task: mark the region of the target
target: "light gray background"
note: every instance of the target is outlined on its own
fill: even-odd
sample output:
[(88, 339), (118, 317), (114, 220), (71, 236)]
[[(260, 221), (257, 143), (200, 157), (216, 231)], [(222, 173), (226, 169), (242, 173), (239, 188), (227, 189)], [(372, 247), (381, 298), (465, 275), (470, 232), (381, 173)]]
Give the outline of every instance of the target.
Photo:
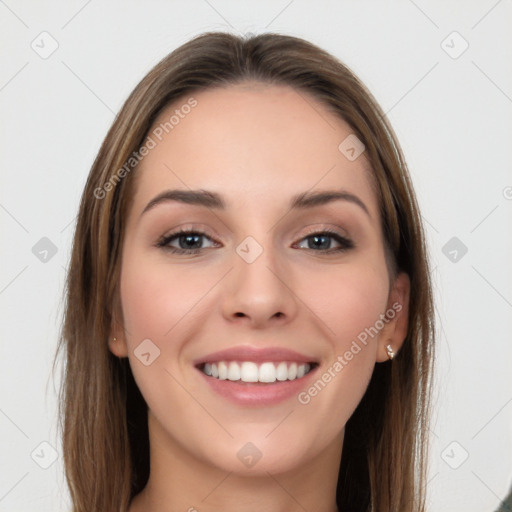
[[(56, 391), (60, 380), (50, 375), (62, 308), (61, 296), (79, 198), (95, 154), (123, 101), (139, 80), (163, 56), (198, 33), (208, 30), (251, 32), (273, 31), (304, 37), (336, 55), (358, 74), (381, 103), (396, 131), (409, 164), (425, 221), (432, 256), (439, 329), (438, 369), (429, 484), (430, 511), (478, 512), (495, 510), (512, 483), (512, 403), (511, 368), (512, 289), (511, 284), (512, 228), (512, 72), (511, 1), (306, 1), (120, 1), (78, 0), (49, 2), (0, 0), (0, 45), (1, 172), (0, 223), (2, 232), (0, 277), (1, 347), (0, 431), (2, 446), (0, 490), (0, 511), (68, 511), (69, 501), (64, 483), (60, 444), (56, 432)], [(55, 255), (42, 262), (31, 249), (45, 236), (58, 248)], [(455, 246), (442, 249), (453, 236), (469, 249), (465, 255)], [(53, 38), (59, 46), (46, 60), (39, 55), (51, 48)], [(470, 47), (460, 56), (466, 40)]]

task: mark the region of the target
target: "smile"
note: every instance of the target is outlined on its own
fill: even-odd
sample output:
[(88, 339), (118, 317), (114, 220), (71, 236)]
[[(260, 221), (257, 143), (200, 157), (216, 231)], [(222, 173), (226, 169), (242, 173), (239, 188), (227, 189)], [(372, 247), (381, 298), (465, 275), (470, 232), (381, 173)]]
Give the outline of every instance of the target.
[(320, 364), (318, 357), (311, 354), (301, 353), (285, 347), (257, 347), (249, 345), (238, 345), (198, 357), (193, 363), (201, 379), (214, 394), (223, 398), (238, 406), (266, 407), (277, 405), (285, 401), (296, 398), (301, 391), (308, 386), (318, 371)]

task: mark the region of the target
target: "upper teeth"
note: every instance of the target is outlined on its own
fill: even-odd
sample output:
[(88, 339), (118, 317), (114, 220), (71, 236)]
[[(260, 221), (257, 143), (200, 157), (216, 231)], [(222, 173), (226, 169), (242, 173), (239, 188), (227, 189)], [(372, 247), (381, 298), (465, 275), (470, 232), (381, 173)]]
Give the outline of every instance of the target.
[(259, 365), (249, 361), (240, 363), (232, 361), (230, 362), (221, 361), (217, 363), (206, 363), (202, 371), (207, 375), (223, 380), (250, 382), (261, 382), (270, 383), (277, 381), (295, 380), (302, 377), (310, 371), (311, 367), (308, 363), (302, 364), (282, 362), (278, 363), (266, 362)]

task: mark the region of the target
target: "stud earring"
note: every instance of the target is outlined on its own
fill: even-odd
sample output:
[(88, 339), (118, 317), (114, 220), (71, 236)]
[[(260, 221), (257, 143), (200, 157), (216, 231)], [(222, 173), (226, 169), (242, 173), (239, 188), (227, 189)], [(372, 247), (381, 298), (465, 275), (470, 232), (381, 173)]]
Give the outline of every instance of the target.
[(387, 355), (388, 353), (388, 357), (391, 361), (394, 358), (395, 354), (390, 344), (389, 343), (386, 347)]
[(115, 337), (114, 336), (112, 341), (115, 342), (117, 341), (117, 338)]

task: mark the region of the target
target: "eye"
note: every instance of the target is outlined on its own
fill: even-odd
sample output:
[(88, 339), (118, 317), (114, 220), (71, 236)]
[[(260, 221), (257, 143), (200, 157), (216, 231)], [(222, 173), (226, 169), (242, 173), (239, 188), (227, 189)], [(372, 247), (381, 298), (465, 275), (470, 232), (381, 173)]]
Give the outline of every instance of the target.
[[(306, 243), (307, 247), (299, 247), (318, 252), (331, 253), (335, 253), (343, 251), (346, 251), (355, 247), (354, 243), (344, 236), (334, 231), (325, 228), (324, 230), (311, 233), (302, 239), (304, 241), (299, 243), (299, 245)], [(333, 240), (340, 246), (332, 248)]]
[(202, 246), (203, 241), (206, 239), (215, 244), (210, 237), (200, 231), (186, 230), (180, 230), (180, 231), (167, 235), (161, 238), (157, 245), (158, 246), (166, 249), (173, 253), (182, 254), (196, 254), (206, 248)]

